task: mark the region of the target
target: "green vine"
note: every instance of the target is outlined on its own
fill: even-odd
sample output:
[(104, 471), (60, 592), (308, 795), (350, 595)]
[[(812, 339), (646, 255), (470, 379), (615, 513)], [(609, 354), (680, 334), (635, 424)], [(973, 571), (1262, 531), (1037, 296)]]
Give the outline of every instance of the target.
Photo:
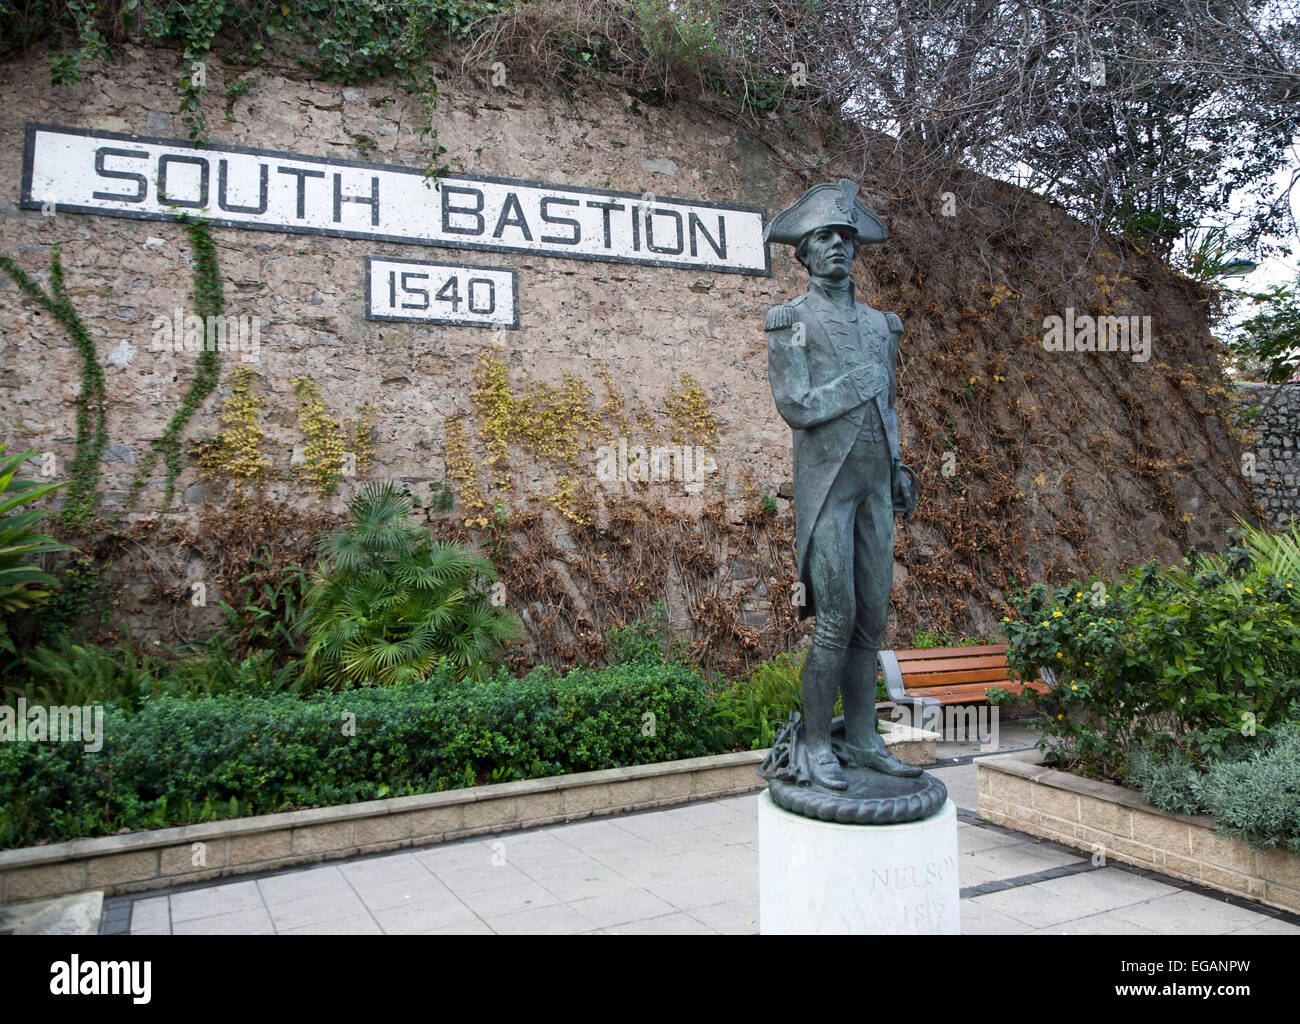
[(158, 456), (163, 455), (166, 471), (166, 488), (162, 506), (169, 505), (174, 495), (175, 482), (181, 470), (182, 443), (181, 435), (189, 420), (205, 399), (217, 386), (220, 373), (220, 353), (212, 338), (209, 326), (224, 310), (224, 296), (217, 258), (216, 246), (205, 221), (182, 221), (190, 237), (194, 255), (194, 289), (195, 311), (205, 326), (204, 341), (196, 361), (196, 372), (193, 381), (161, 437), (154, 441), (138, 467), (128, 499), (128, 506), (136, 501)]
[(62, 527), (70, 528), (90, 515), (99, 502), (98, 483), (101, 454), (108, 439), (106, 424), (106, 392), (102, 369), (98, 360), (94, 342), (76, 310), (65, 288), (59, 247), (52, 250), (50, 269), (50, 294), (46, 292), (23, 272), (12, 258), (0, 254), (0, 267), (16, 282), (20, 289), (43, 306), (65, 329), (82, 356), (82, 385), (77, 401), (77, 440), (70, 481), (60, 515)]

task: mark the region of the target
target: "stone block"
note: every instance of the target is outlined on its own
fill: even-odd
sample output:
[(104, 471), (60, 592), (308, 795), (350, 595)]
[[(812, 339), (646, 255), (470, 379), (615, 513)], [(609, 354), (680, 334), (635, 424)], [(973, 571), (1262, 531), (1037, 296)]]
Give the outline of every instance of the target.
[(1192, 844), (1192, 833), (1198, 830), (1186, 823), (1155, 813), (1140, 811), (1132, 811), (1130, 820), (1131, 834), (1135, 841), (1184, 857), (1196, 857)]
[[(556, 790), (547, 792), (526, 795), (515, 798), (517, 819), (521, 823), (542, 822), (556, 820), (563, 816), (563, 804), (561, 791)], [(622, 795), (623, 787), (617, 787), (617, 792)]]
[(1200, 879), (1203, 883), (1219, 890), (1254, 898), (1264, 895), (1264, 882), (1241, 873), (1223, 869), (1215, 865), (1202, 862)]
[(1227, 869), (1237, 874), (1251, 875), (1255, 873), (1255, 856), (1244, 841), (1231, 839), (1218, 835), (1206, 828), (1196, 827), (1190, 829), (1191, 856), (1215, 866)]
[(1057, 818), (1073, 823), (1080, 821), (1078, 795), (1070, 792), (1043, 785), (1032, 786), (1031, 795), (1032, 805), (1034, 809)]
[(686, 801), (692, 793), (692, 781), (689, 775), (682, 773), (668, 775), (656, 776), (652, 778), (652, 790), (655, 801), (663, 802), (672, 801)]
[(353, 841), (359, 847), (373, 847), (378, 845), (399, 842), (409, 837), (410, 823), (408, 814), (388, 814), (355, 820), (354, 824)]
[(160, 859), (160, 876), (170, 880), (175, 876), (198, 872), (211, 868), (221, 868), (226, 865), (230, 840), (223, 840), (188, 843), (162, 848)]
[(487, 829), (517, 821), (516, 797), (505, 797), (496, 799), (483, 800), (463, 805), (462, 817), (465, 829)]
[(127, 853), (91, 859), (87, 862), (86, 883), (88, 888), (110, 888), (120, 883), (144, 880), (157, 877), (159, 869), (159, 851), (155, 849)]
[(730, 792), (732, 788), (732, 768), (715, 768), (692, 773), (692, 795), (712, 795)]
[(413, 839), (426, 838), (440, 838), (463, 830), (462, 805), (452, 805), (410, 812), (410, 834)]
[(562, 790), (562, 800), (564, 815), (581, 815), (609, 808), (611, 801), (610, 787), (607, 783), (599, 785), (576, 787)]
[(1271, 905), (1281, 907), (1295, 913), (1300, 913), (1300, 888), (1267, 881), (1263, 883), (1264, 891), (1263, 899)]
[(1131, 817), (1133, 812), (1129, 808), (1107, 801), (1087, 796), (1079, 795), (1079, 823), (1122, 837), (1131, 838)]
[(1006, 774), (990, 772), (990, 794), (998, 797), (1012, 804), (1017, 804), (1028, 807), (1032, 805), (1032, 785), (1029, 780)]
[(629, 780), (612, 787), (611, 798), (612, 803), (618, 806), (633, 808), (649, 805), (655, 803), (654, 780), (650, 778)]
[(293, 832), (287, 828), (269, 832), (232, 837), (229, 841), (228, 864), (235, 865), (261, 863), (290, 855), (293, 849)]
[(78, 892), (88, 887), (85, 883), (86, 867), (83, 861), (13, 869), (5, 874), (4, 901), (10, 903)]
[(333, 852), (351, 849), (354, 845), (352, 837), (354, 822), (346, 821), (298, 827), (293, 829), (291, 842), (293, 854), (304, 853), (308, 854)]
[(1275, 848), (1258, 852), (1257, 859), (1258, 871), (1261, 878), (1265, 881), (1300, 890), (1300, 855), (1287, 850)]
[(1203, 865), (1200, 861), (1170, 853), (1166, 853), (1165, 858), (1164, 871), (1175, 877), (1190, 881), (1200, 881)]

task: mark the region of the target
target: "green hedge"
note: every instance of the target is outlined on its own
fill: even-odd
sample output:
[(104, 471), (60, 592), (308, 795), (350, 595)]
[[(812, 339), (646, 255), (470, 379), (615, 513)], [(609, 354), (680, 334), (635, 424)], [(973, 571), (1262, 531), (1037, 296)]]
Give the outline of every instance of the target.
[(449, 683), (439, 675), (417, 684), (311, 695), (167, 697), (145, 702), (138, 712), (107, 706), (103, 749), (87, 753), (79, 743), (0, 743), (0, 848), (143, 828), (444, 790), (458, 787), (694, 757), (716, 752), (714, 704), (697, 672), (681, 665), (621, 665), (599, 670), (579, 670), (562, 677), (542, 668), (521, 679), (502, 676), (483, 683)]

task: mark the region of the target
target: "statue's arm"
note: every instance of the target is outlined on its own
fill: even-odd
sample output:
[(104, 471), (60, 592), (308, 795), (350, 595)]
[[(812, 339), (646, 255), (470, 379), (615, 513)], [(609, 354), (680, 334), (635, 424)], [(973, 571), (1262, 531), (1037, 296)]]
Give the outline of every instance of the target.
[(846, 373), (826, 384), (816, 387), (811, 386), (807, 356), (806, 344), (795, 344), (796, 312), (788, 307), (777, 307), (768, 314), (769, 370), (770, 383), (778, 412), (792, 429), (807, 429), (836, 418), (865, 402), (856, 373)]
[(896, 313), (885, 313), (886, 322), (890, 330), (890, 350), (891, 378), (894, 382), (889, 393), (889, 409), (891, 413), (896, 413), (897, 369), (897, 364), (903, 327), (901, 320)]

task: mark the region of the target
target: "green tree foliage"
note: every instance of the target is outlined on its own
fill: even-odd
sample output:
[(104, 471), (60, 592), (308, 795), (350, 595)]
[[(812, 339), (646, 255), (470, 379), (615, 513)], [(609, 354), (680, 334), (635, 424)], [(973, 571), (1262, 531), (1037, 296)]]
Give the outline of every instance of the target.
[(308, 638), (306, 672), (333, 686), (404, 683), (424, 679), (444, 657), (458, 678), (481, 678), (503, 645), (522, 633), (517, 620), (477, 585), (496, 576), (490, 560), (452, 542), (434, 542), (430, 533), (409, 520), (412, 502), (391, 483), (369, 485), (348, 504), (353, 524), (322, 539), (320, 547), (323, 571), (306, 598), (304, 620)]
[(1234, 328), (1228, 346), (1245, 367), (1258, 366), (1265, 380), (1274, 383), (1285, 382), (1300, 369), (1300, 296), (1297, 284), (1277, 286), (1246, 296), (1257, 304), (1258, 312)]

